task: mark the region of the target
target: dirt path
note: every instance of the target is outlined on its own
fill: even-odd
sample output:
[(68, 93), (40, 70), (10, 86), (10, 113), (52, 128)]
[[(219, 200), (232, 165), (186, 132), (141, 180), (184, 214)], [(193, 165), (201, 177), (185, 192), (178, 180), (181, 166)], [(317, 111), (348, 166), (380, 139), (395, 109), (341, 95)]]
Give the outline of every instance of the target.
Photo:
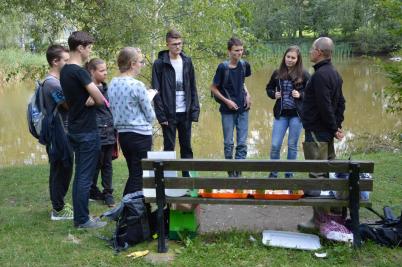
[(297, 231), (297, 224), (308, 220), (312, 215), (312, 207), (289, 207), (267, 206), (255, 206), (233, 205), (201, 205), (200, 218), (200, 233), (210, 232), (223, 231), (235, 228), (241, 230), (250, 230), (255, 231), (272, 230)]

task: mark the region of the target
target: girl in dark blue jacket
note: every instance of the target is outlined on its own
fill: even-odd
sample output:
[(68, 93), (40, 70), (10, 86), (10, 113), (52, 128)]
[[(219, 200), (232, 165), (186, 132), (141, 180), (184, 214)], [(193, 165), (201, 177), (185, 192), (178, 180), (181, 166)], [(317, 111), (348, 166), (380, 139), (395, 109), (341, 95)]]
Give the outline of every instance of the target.
[[(101, 151), (97, 167), (93, 178), (93, 182), (90, 191), (90, 199), (104, 201), (105, 205), (112, 207), (115, 205), (113, 194), (112, 175), (113, 177), (112, 156), (116, 141), (115, 132), (113, 124), (113, 117), (109, 106), (107, 93), (108, 89), (107, 85), (105, 82), (107, 74), (107, 68), (105, 63), (102, 59), (93, 58), (86, 65), (87, 70), (90, 72), (92, 79), (103, 95), (105, 99), (105, 104), (101, 106), (97, 106), (97, 122), (101, 143)], [(101, 172), (103, 191), (102, 193), (97, 186), (99, 172)]]
[[(302, 127), (302, 123), (300, 118), (303, 95), (303, 91), (310, 76), (308, 72), (303, 69), (302, 59), (299, 46), (290, 46), (284, 53), (279, 69), (274, 71), (269, 82), (265, 88), (269, 97), (277, 100), (273, 109), (274, 115), (274, 120), (272, 134), (272, 143), (270, 155), (270, 159), (280, 159), (280, 155), (282, 143), (287, 130), (289, 129), (288, 140), (288, 152), (287, 159), (292, 160), (297, 159), (298, 146), (298, 142)], [(278, 172), (271, 172), (269, 177), (278, 177)], [(293, 176), (291, 172), (286, 172), (284, 177), (289, 178)]]

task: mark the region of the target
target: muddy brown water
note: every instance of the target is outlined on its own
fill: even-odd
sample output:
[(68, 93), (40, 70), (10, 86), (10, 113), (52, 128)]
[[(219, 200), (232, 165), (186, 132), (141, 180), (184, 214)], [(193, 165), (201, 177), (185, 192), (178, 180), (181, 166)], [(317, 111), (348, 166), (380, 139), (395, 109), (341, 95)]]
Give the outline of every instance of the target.
[[(402, 117), (386, 113), (384, 99), (381, 93), (388, 82), (384, 74), (373, 60), (364, 58), (349, 58), (334, 63), (344, 79), (343, 91), (346, 99), (346, 107), (345, 120), (343, 127), (346, 133), (346, 137), (343, 141), (335, 144), (339, 153), (346, 150), (350, 141), (361, 134), (368, 133), (375, 135), (383, 135), (393, 130), (402, 130)], [(28, 131), (26, 121), (26, 105), (33, 88), (33, 81), (2, 83), (0, 87), (0, 166), (46, 163), (47, 157), (44, 147), (37, 142)], [(246, 82), (252, 97), (253, 102), (250, 115), (248, 145), (249, 157), (256, 158), (269, 158), (273, 115), (272, 110), (274, 101), (268, 98), (265, 91), (266, 84), (275, 66), (270, 64), (255, 72)], [(217, 105), (207, 96), (203, 98), (201, 110), (200, 121), (193, 126), (193, 141), (194, 157), (199, 158), (223, 158), (223, 142), (220, 118)], [(158, 132), (154, 139), (154, 150), (162, 150), (162, 139)], [(208, 84), (203, 85), (198, 84), (200, 91), (208, 89)], [(282, 147), (282, 156), (285, 156), (286, 146)], [(310, 73), (314, 70), (308, 65)]]

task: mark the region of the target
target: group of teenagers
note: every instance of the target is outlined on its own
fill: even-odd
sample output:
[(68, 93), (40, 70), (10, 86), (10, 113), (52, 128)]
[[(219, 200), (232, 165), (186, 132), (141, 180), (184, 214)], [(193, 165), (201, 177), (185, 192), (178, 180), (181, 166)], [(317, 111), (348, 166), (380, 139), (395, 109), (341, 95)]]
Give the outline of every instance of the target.
[[(50, 165), (49, 188), (52, 205), (51, 220), (73, 219), (75, 228), (100, 228), (107, 223), (89, 215), (89, 199), (101, 200), (110, 207), (114, 206), (112, 178), (112, 155), (117, 139), (126, 160), (129, 174), (122, 196), (143, 190), (141, 161), (152, 148), (153, 123), (156, 118), (162, 128), (164, 151), (175, 151), (176, 133), (179, 140), (181, 158), (194, 158), (191, 143), (192, 122), (198, 122), (200, 111), (194, 68), (191, 58), (183, 53), (183, 39), (180, 33), (174, 29), (167, 32), (166, 37), (167, 50), (161, 51), (152, 66), (152, 78), (151, 87), (158, 92), (152, 99), (143, 81), (136, 79), (146, 62), (140, 48), (126, 47), (119, 52), (117, 59), (119, 74), (106, 85), (107, 67), (103, 60), (96, 58), (89, 60), (92, 47), (95, 41), (89, 33), (82, 31), (73, 32), (68, 39), (69, 49), (57, 44), (49, 46), (46, 55), (50, 68), (44, 80), (45, 107), (49, 112), (57, 111), (62, 119), (64, 127), (65, 151), (56, 157), (50, 152), (51, 145), (47, 146)], [(304, 155), (306, 159), (333, 159), (335, 155), (333, 141), (344, 137), (342, 125), (345, 102), (342, 92), (342, 79), (330, 61), (335, 46), (329, 37), (319, 37), (312, 45), (310, 56), (315, 71), (312, 77), (303, 67), (300, 47), (291, 46), (286, 50), (278, 69), (274, 71), (266, 87), (267, 95), (275, 100), (270, 159), (279, 159), (284, 136), (288, 130), (288, 159), (297, 159), (298, 143), (301, 130), (305, 129)], [(245, 84), (245, 78), (251, 75), (250, 63), (242, 59), (244, 51), (243, 41), (233, 37), (227, 42), (228, 60), (218, 64), (210, 90), (219, 104), (223, 133), (224, 159), (246, 159), (249, 112), (251, 105), (251, 95)], [(72, 207), (64, 201), (72, 177), (73, 159), (75, 163), (75, 172), (72, 191)], [(228, 170), (229, 177), (240, 177), (242, 173)], [(97, 186), (99, 171), (101, 173), (103, 192)], [(268, 177), (278, 177), (278, 172), (271, 172)], [(314, 222), (314, 216), (305, 226), (310, 227)], [(292, 173), (286, 172), (284, 177), (292, 177)], [(189, 172), (183, 172), (183, 176), (190, 176)], [(309, 174), (318, 177), (326, 174)]]

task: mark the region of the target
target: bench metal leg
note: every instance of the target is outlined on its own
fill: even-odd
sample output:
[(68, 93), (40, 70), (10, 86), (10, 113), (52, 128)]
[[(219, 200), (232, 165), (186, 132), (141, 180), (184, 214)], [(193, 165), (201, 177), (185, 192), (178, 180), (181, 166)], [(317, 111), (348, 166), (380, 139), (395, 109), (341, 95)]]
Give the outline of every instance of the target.
[(156, 201), (158, 209), (157, 212), (158, 235), (158, 253), (167, 253), (168, 249), (166, 245), (165, 232), (165, 223), (164, 208), (166, 204), (165, 188), (164, 181), (164, 173), (163, 162), (155, 162), (154, 165), (155, 180), (156, 196)]
[(351, 169), (352, 171), (349, 177), (349, 206), (352, 225), (353, 239), (353, 247), (358, 248), (362, 246), (361, 236), (359, 232), (359, 224), (360, 192), (359, 184), (360, 176), (359, 178), (360, 166), (358, 163), (351, 163)]

